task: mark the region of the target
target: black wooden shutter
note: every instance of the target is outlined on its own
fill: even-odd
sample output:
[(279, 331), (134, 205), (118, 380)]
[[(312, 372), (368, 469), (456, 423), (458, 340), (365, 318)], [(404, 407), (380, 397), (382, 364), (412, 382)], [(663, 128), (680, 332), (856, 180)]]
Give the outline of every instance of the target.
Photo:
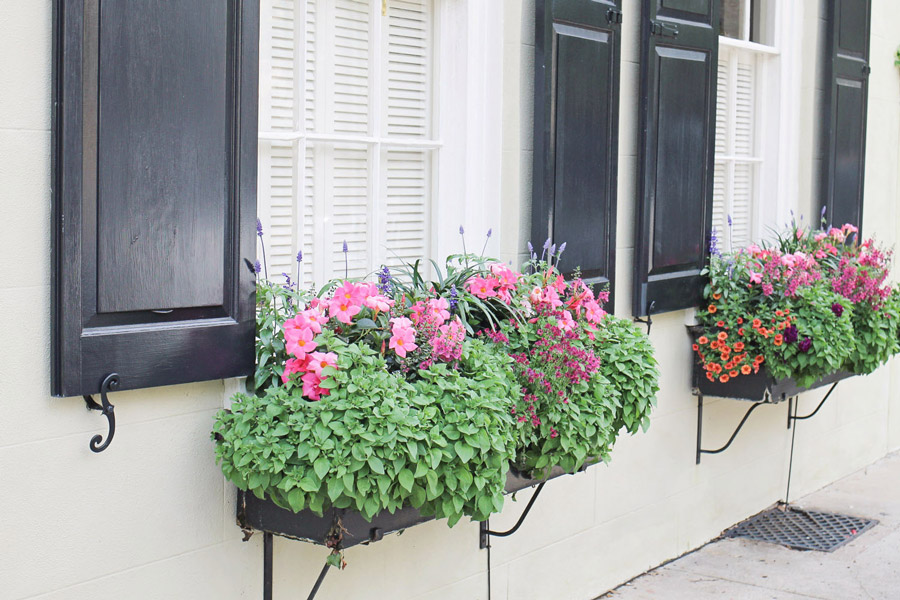
[(610, 283), (612, 292), (615, 264), (615, 246), (618, 130), (618, 106), (620, 62), (621, 0), (539, 0), (536, 4), (534, 177), (532, 223), (532, 240), (538, 247), (549, 237), (558, 244), (568, 244), (559, 265), (565, 274), (580, 268), (582, 277), (590, 283)]
[(701, 272), (707, 256), (712, 214), (719, 8), (719, 0), (643, 0), (641, 78), (641, 125), (639, 153), (639, 194), (636, 226), (633, 312), (635, 316), (671, 311), (696, 306), (702, 298)]
[(54, 5), (53, 236), (52, 394), (62, 396), (96, 393), (107, 374), (118, 373), (120, 390), (250, 374), (254, 363), (254, 279), (242, 259), (254, 260), (258, 62), (258, 2), (238, 0), (102, 0), (56, 0)]
[(820, 122), (822, 126), (821, 145), (824, 152), (821, 164), (820, 196), (822, 205), (826, 207), (826, 220), (838, 227), (847, 222), (861, 227), (862, 221), (868, 89), (871, 0), (829, 0), (827, 4), (822, 115)]

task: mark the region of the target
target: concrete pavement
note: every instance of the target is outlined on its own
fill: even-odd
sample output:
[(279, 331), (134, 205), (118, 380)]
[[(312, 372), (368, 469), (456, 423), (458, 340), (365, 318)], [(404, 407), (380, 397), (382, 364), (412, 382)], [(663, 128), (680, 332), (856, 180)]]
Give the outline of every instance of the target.
[(797, 501), (795, 505), (804, 509), (845, 514), (879, 520), (877, 525), (854, 540), (831, 553), (792, 550), (778, 545), (735, 538), (715, 540), (698, 550), (643, 575), (601, 597), (610, 600), (696, 600), (715, 599), (726, 600), (900, 600), (900, 451)]

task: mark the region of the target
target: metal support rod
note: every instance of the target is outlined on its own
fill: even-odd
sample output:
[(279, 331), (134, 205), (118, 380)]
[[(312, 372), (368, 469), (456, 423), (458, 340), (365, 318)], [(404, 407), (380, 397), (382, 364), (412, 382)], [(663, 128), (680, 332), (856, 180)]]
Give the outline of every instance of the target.
[(321, 585), (330, 568), (330, 564), (326, 563), (320, 573), (313, 588), (312, 589), (307, 599), (308, 600), (313, 600), (318, 592)]
[(264, 577), (263, 588), (263, 600), (272, 600), (273, 594), (273, 534), (265, 531), (263, 535), (264, 568), (263, 579)]
[(697, 430), (696, 455), (696, 464), (699, 465), (701, 461), (701, 445), (702, 429), (703, 407), (703, 395), (698, 395), (698, 407)]
[[(791, 483), (793, 458), (796, 432), (797, 427), (794, 427), (792, 432), (788, 474), (784, 504), (789, 505), (789, 498)], [(789, 422), (792, 422), (796, 417), (796, 413), (799, 406), (799, 397), (798, 399), (789, 406)]]
[(789, 430), (791, 429), (793, 420), (792, 417), (793, 406), (794, 400), (793, 396), (788, 399), (788, 408), (787, 429)]
[[(697, 462), (699, 465), (701, 453), (716, 454), (723, 452), (730, 446), (754, 410), (767, 402), (755, 402), (746, 413), (742, 419), (726, 444), (720, 448), (713, 450), (703, 449), (701, 448), (700, 429), (698, 425), (697, 454)], [(702, 417), (702, 402), (698, 404), (698, 422)]]
[(835, 382), (830, 388), (822, 400), (817, 407), (811, 414), (804, 416), (796, 416), (796, 410), (792, 420), (800, 420), (805, 420), (811, 418), (816, 415), (828, 399), (831, 394), (837, 386), (839, 382)]
[(486, 521), (480, 524), (480, 542), (479, 547), (482, 549), (489, 547), (489, 536), (506, 537), (511, 535), (516, 532), (523, 523), (547, 481), (543, 481), (537, 487), (522, 514), (514, 526), (510, 529), (503, 532), (493, 531), (489, 529)]

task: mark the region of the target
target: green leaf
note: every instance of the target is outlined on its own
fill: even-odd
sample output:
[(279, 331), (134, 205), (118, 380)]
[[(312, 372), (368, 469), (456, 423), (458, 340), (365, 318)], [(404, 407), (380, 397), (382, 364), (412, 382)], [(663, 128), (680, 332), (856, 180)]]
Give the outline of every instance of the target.
[(399, 471), (398, 478), (399, 484), (406, 490), (411, 493), (414, 481), (414, 477), (411, 471), (406, 468), (404, 468)]
[(454, 448), (456, 452), (460, 459), (465, 463), (469, 462), (475, 454), (475, 450), (463, 442), (459, 441), (454, 444)]
[(329, 470), (331, 465), (327, 458), (323, 456), (317, 459), (314, 463), (313, 467), (316, 474), (320, 479), (323, 479), (325, 475)]
[(367, 461), (369, 466), (372, 471), (378, 474), (385, 474), (384, 464), (378, 457), (373, 455), (368, 458)]

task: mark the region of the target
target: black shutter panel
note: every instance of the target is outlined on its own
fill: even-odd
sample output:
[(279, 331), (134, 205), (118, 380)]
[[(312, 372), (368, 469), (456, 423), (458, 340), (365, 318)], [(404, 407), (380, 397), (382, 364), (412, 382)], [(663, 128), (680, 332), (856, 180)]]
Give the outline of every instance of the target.
[(621, 0), (539, 0), (536, 4), (534, 173), (532, 239), (536, 246), (548, 238), (568, 245), (559, 265), (563, 272), (570, 273), (579, 268), (584, 279), (590, 283), (613, 283), (615, 263), (619, 72), (621, 13)]
[(62, 396), (97, 393), (105, 376), (117, 372), (120, 390), (251, 374), (254, 361), (254, 314), (253, 275), (242, 261), (255, 259), (256, 163), (258, 60), (258, 3), (239, 0), (181, 0), (175, 3), (152, 0), (56, 0), (54, 7), (53, 236), (52, 394)]
[(820, 198), (823, 206), (827, 209), (826, 220), (838, 227), (845, 223), (862, 225), (867, 105), (871, 0), (830, 0), (827, 4), (823, 92), (822, 137), (824, 154), (822, 158)]
[(707, 258), (709, 234), (711, 230), (718, 43), (719, 0), (643, 0), (641, 78), (641, 126), (639, 152), (639, 195), (636, 226), (633, 312), (635, 316), (681, 309), (697, 305), (702, 297), (701, 271)]

